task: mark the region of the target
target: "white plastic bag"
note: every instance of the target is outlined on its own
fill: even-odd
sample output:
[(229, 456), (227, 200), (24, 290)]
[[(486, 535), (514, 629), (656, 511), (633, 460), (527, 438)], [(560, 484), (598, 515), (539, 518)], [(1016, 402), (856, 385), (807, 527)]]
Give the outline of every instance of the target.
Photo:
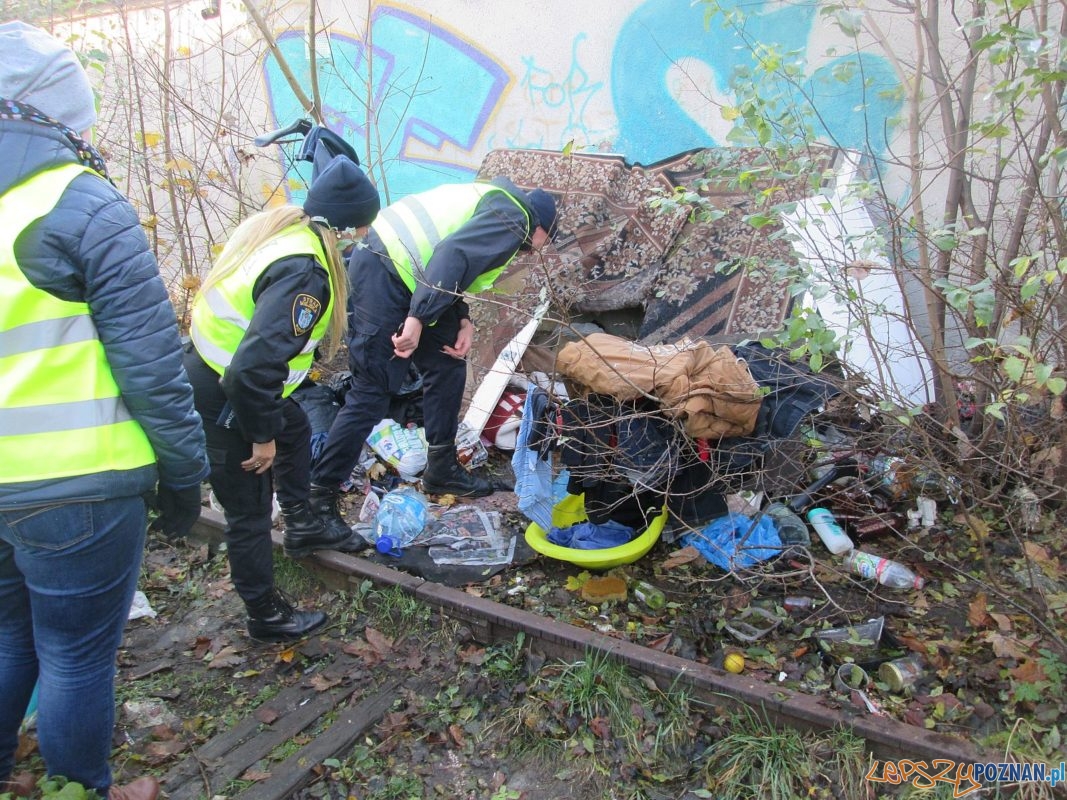
[(397, 470), (403, 480), (409, 482), (415, 481), (420, 473), (425, 469), (427, 460), (427, 447), (424, 428), (406, 428), (388, 417), (377, 424), (367, 439), (367, 443), (382, 460)]

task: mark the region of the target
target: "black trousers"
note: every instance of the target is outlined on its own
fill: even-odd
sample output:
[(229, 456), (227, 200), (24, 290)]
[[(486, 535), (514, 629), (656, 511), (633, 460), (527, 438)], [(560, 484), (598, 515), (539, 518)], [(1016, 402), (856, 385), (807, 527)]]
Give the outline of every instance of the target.
[[(348, 264), (352, 288), (349, 341), (349, 365), (352, 381), (312, 473), (312, 483), (335, 488), (349, 478), (358, 460), (362, 446), (376, 424), (388, 416), (390, 400), (403, 386), (408, 375), (408, 360), (395, 357), (391, 338), (407, 317), (412, 295), (392, 268), (370, 250), (357, 250)], [(454, 308), (449, 308), (435, 325), (424, 327), (419, 345), (412, 357), (423, 379), (423, 412), (426, 437), (429, 446), (455, 443), (466, 378), (466, 362), (445, 354), (441, 348), (454, 345), (459, 331), (459, 316)]]
[(240, 464), (251, 456), (251, 445), (237, 429), (223, 427), (217, 424), (226, 402), (217, 374), (194, 352), (187, 351), (184, 361), (194, 392), (194, 403), (203, 420), (211, 472), (209, 480), (216, 497), (223, 508), (226, 521), (225, 538), (233, 583), (239, 595), (246, 604), (262, 599), (274, 589), (271, 506), (274, 492), (283, 506), (307, 499), (309, 488), (311, 428), (305, 413), (294, 400), (286, 399), (283, 410), (284, 428), (275, 439), (276, 455), (272, 470), (262, 475), (244, 470)]

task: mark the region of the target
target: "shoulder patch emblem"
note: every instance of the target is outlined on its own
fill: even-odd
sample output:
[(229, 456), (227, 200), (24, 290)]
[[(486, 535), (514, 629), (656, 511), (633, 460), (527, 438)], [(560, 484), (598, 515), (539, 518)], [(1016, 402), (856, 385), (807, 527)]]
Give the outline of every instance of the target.
[(313, 296), (306, 294), (300, 294), (294, 300), (292, 308), (292, 319), (294, 334), (298, 336), (305, 335), (314, 326), (320, 315), (322, 308), (321, 302)]

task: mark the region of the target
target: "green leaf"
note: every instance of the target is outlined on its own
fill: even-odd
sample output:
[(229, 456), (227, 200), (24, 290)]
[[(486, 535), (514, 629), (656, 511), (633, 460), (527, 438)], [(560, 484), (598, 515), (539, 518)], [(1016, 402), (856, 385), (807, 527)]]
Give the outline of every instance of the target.
[(1011, 356), (1004, 360), (1002, 367), (1004, 371), (1010, 379), (1016, 382), (1020, 382), (1024, 374), (1026, 366), (1025, 362), (1021, 359), (1015, 356)]
[(1055, 395), (1061, 395), (1067, 388), (1067, 379), (1057, 377), (1055, 378), (1050, 378), (1046, 384), (1046, 388)]
[(956, 237), (951, 234), (941, 234), (933, 236), (933, 243), (936, 248), (943, 252), (949, 252), (955, 248), (958, 243)]

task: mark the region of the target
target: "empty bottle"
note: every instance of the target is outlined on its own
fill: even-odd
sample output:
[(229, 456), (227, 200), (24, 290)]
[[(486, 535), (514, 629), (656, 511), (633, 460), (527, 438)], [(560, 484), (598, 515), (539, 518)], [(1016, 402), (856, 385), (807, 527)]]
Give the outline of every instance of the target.
[(853, 572), (866, 579), (876, 579), (880, 584), (889, 588), (906, 589), (921, 589), (924, 583), (922, 578), (918, 576), (906, 566), (895, 561), (857, 550), (853, 550), (846, 558), (846, 564)]
[(821, 507), (817, 507), (810, 510), (807, 514), (807, 518), (819, 537), (830, 552), (834, 554), (841, 554), (852, 550), (854, 546), (852, 541), (842, 528), (828, 509)]
[(775, 501), (770, 504), (762, 511), (774, 521), (782, 544), (788, 546), (797, 546), (810, 547), (811, 542), (808, 529), (801, 518), (796, 514), (784, 503)]
[(400, 557), (404, 548), (409, 546), (427, 525), (429, 501), (424, 495), (411, 487), (403, 487), (386, 494), (381, 500), (375, 519), (374, 539), (376, 548), (379, 553)]

